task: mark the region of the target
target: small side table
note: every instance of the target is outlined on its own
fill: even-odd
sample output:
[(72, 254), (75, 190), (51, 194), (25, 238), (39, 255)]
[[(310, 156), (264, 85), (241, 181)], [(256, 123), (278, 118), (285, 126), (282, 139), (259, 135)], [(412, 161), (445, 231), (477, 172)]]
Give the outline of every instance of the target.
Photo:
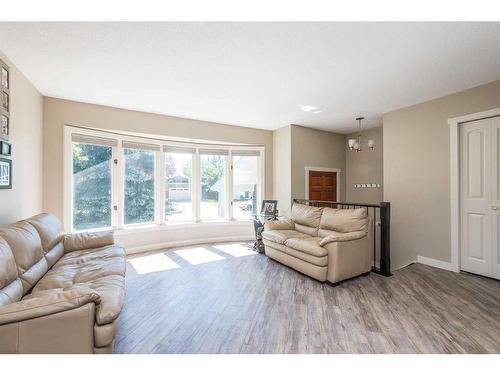
[(262, 233), (264, 229), (264, 222), (267, 220), (274, 220), (272, 221), (278, 220), (278, 216), (274, 215), (253, 215), (253, 219), (255, 234), (256, 239), (254, 243), (253, 250), (259, 253), (264, 253), (264, 244), (262, 238)]

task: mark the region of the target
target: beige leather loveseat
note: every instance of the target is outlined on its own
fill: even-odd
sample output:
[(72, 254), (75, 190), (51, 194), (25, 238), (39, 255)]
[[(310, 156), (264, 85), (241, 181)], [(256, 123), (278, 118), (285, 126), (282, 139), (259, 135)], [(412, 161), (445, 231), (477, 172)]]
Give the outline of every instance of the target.
[(346, 279), (370, 272), (373, 261), (373, 255), (372, 220), (367, 217), (366, 209), (362, 208), (352, 209), (338, 209), (315, 207), (294, 203), (291, 220), (273, 221), (267, 221), (262, 235), (266, 254), (271, 258), (313, 278), (323, 282), (327, 281), (334, 284)]
[(49, 214), (42, 214), (0, 228), (0, 353), (109, 353), (113, 351), (117, 320), (124, 300), (125, 290), (125, 253), (122, 247), (114, 243), (113, 232), (87, 233), (63, 235), (61, 222), (54, 216)]

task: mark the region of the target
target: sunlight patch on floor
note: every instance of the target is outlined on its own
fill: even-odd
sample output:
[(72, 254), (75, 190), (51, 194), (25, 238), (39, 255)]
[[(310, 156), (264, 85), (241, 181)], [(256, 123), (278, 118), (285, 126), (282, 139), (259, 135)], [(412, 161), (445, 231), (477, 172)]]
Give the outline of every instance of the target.
[(255, 255), (256, 253), (247, 247), (243, 245), (239, 244), (235, 243), (237, 244), (232, 244), (216, 245), (212, 246), (216, 249), (223, 252), (235, 257), (240, 257), (244, 256)]
[(132, 266), (138, 274), (143, 274), (173, 269), (180, 268), (180, 266), (164, 254), (156, 254), (130, 259), (128, 261)]
[(211, 262), (213, 261), (224, 260), (225, 258), (205, 248), (201, 247), (192, 248), (174, 251), (174, 252), (188, 262), (194, 265)]

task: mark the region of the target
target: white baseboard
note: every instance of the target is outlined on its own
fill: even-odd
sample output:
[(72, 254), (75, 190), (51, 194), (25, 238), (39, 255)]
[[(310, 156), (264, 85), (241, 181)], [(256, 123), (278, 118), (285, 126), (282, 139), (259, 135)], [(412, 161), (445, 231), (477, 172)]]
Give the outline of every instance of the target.
[(153, 244), (135, 247), (126, 249), (127, 255), (142, 253), (159, 250), (167, 249), (171, 248), (204, 244), (226, 242), (249, 241), (256, 239), (254, 236), (227, 236), (225, 237), (216, 237), (174, 241)]
[(419, 263), (423, 264), (442, 269), (450, 271), (454, 271), (454, 269), (451, 262), (447, 262), (426, 257), (421, 256), (417, 256), (417, 263)]
[(395, 271), (409, 266), (416, 263), (416, 261), (412, 261), (408, 263), (397, 267), (391, 268), (391, 271)]

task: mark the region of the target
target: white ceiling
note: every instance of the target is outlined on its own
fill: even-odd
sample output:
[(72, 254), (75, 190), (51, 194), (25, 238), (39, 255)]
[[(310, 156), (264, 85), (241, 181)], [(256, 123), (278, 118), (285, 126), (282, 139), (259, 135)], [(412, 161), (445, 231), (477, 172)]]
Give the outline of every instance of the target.
[[(365, 127), (380, 125), (382, 113), (500, 79), (500, 23), (0, 23), (0, 48), (44, 95), (123, 108), (264, 129), (274, 129), (290, 124), (295, 124), (344, 133), (357, 129), (354, 118), (360, 115), (367, 117)], [(322, 112), (316, 113), (300, 110), (304, 106), (316, 107)]]

